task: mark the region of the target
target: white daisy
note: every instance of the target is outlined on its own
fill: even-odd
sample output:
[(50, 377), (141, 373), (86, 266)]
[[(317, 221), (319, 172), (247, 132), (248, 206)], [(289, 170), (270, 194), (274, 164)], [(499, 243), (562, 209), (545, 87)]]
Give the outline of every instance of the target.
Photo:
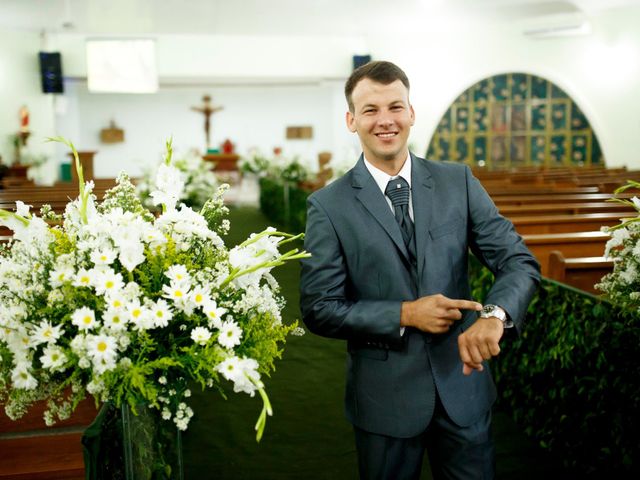
[(108, 295), (106, 299), (106, 303), (109, 308), (114, 309), (121, 309), (125, 307), (126, 301), (123, 297), (120, 292), (115, 292)]
[(232, 321), (226, 321), (221, 324), (220, 332), (218, 338), (218, 343), (224, 347), (230, 349), (239, 344), (242, 336), (242, 330), (236, 322)]
[(61, 286), (66, 282), (73, 280), (75, 275), (73, 268), (65, 266), (61, 266), (49, 272), (49, 281), (50, 285), (54, 288)]
[(80, 309), (76, 309), (72, 316), (72, 323), (77, 326), (79, 330), (90, 330), (96, 327), (98, 324), (95, 318), (95, 314), (93, 310), (87, 307), (81, 307)]
[(103, 315), (103, 323), (106, 328), (112, 331), (120, 331), (126, 328), (126, 325), (128, 320), (127, 316), (127, 312), (122, 308), (109, 308)]
[(34, 344), (49, 343), (55, 343), (58, 338), (64, 333), (61, 325), (53, 326), (48, 320), (44, 320), (32, 331), (32, 340)]
[(111, 358), (97, 358), (92, 361), (94, 371), (99, 375), (101, 375), (107, 371), (115, 369), (117, 365), (116, 360)]
[(173, 318), (173, 314), (169, 305), (165, 300), (159, 299), (156, 303), (152, 305), (150, 309), (154, 324), (155, 327), (166, 327), (171, 319)]
[(150, 311), (137, 300), (134, 300), (126, 304), (125, 308), (128, 315), (128, 321), (135, 326), (133, 327), (140, 330), (145, 330), (153, 326), (153, 319), (150, 318)]
[(117, 342), (114, 336), (100, 334), (102, 335), (88, 335), (86, 340), (87, 354), (95, 360), (101, 360), (112, 361), (116, 359), (117, 355)]
[(90, 256), (91, 261), (97, 266), (102, 265), (110, 265), (115, 259), (118, 253), (114, 250), (109, 248), (93, 251)]
[(75, 276), (73, 281), (73, 285), (77, 287), (89, 287), (93, 284), (92, 279), (95, 274), (94, 270), (90, 271), (85, 269), (80, 269)]
[(124, 284), (122, 275), (109, 268), (107, 268), (96, 275), (94, 279), (94, 286), (98, 295), (110, 295), (119, 291), (123, 288)]
[(144, 241), (149, 245), (150, 249), (154, 250), (166, 244), (167, 240), (163, 233), (159, 229), (149, 225), (144, 231), (142, 238), (143, 242)]
[(242, 375), (242, 370), (240, 366), (240, 359), (236, 356), (228, 358), (216, 366), (216, 370), (219, 372), (228, 380), (234, 381)]
[(59, 369), (64, 365), (67, 360), (67, 358), (63, 351), (60, 347), (50, 345), (44, 348), (43, 354), (40, 358), (43, 368), (49, 369), (55, 371)]
[(183, 281), (186, 282), (190, 281), (190, 276), (185, 266), (181, 264), (177, 264), (171, 266), (164, 274), (170, 279), (172, 283), (174, 282), (178, 283)]
[(162, 289), (164, 293), (163, 297), (173, 301), (175, 303), (179, 304), (183, 304), (189, 300), (190, 290), (190, 286), (188, 283), (171, 281), (171, 285), (164, 285)]
[(220, 329), (222, 325), (222, 317), (228, 310), (221, 307), (218, 307), (216, 301), (211, 300), (202, 305), (202, 309), (209, 321), (209, 326), (215, 328)]
[(14, 388), (18, 389), (31, 390), (35, 389), (37, 386), (37, 381), (31, 374), (28, 369), (26, 365), (19, 365), (12, 370), (12, 380)]
[(191, 293), (191, 300), (195, 307), (201, 307), (207, 302), (211, 301), (210, 296), (209, 290), (204, 287), (198, 285), (198, 286), (194, 287)]
[(192, 340), (196, 343), (201, 345), (205, 345), (211, 337), (211, 332), (207, 328), (203, 327), (197, 327), (192, 330), (191, 335)]

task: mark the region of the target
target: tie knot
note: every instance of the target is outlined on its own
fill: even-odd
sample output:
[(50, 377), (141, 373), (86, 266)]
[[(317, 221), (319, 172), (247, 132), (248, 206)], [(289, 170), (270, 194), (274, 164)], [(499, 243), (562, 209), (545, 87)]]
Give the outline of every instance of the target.
[(407, 182), (401, 177), (397, 177), (397, 178), (389, 181), (385, 190), (386, 197), (389, 197), (394, 207), (401, 206), (409, 204), (410, 192), (410, 188)]

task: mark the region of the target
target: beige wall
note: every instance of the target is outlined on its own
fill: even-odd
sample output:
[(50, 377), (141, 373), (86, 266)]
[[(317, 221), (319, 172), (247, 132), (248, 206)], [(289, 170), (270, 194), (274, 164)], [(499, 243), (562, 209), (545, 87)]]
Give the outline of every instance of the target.
[[(265, 83), (264, 99), (276, 88), (285, 103), (287, 86), (302, 83), (308, 86), (307, 100), (284, 107), (297, 122), (312, 118), (315, 125), (327, 125), (320, 149), (333, 151), (338, 157), (358, 144), (344, 129), (344, 112), (346, 108), (341, 97), (341, 84), (349, 73), (351, 54), (371, 53), (375, 59), (394, 60), (407, 71), (412, 81), (412, 100), (418, 117), (410, 140), (422, 154), (439, 119), (456, 96), (481, 78), (510, 71), (520, 71), (543, 76), (556, 83), (573, 97), (588, 117), (600, 140), (608, 165), (640, 169), (640, 67), (640, 6), (630, 6), (594, 14), (589, 18), (593, 32), (584, 36), (542, 39), (532, 39), (522, 34), (527, 25), (517, 21), (501, 22), (471, 15), (424, 19), (414, 12), (397, 10), (394, 15), (407, 19), (402, 28), (386, 29), (389, 20), (380, 21), (378, 28), (331, 38), (278, 35), (261, 37), (224, 35), (156, 35), (161, 86), (193, 91), (193, 100), (162, 95), (156, 97), (160, 111), (174, 112), (185, 103), (197, 101), (201, 91), (216, 94), (216, 88), (224, 85), (226, 89), (239, 82), (254, 93), (252, 111), (271, 129), (270, 101), (261, 109), (259, 94), (254, 91)], [(18, 108), (25, 102), (31, 110), (34, 138), (54, 134), (56, 129), (89, 146), (95, 146), (99, 126), (107, 123), (108, 118), (96, 118), (110, 107), (105, 98), (87, 94), (82, 79), (86, 72), (83, 34), (50, 36), (50, 47), (62, 52), (65, 76), (79, 78), (56, 117), (53, 96), (40, 93), (37, 52), (40, 48), (39, 35), (0, 30), (0, 136), (3, 141), (0, 152), (7, 156), (6, 136), (18, 127)], [(150, 139), (132, 136), (122, 148), (140, 151)], [(159, 122), (158, 136), (171, 135), (170, 116)], [(223, 113), (230, 125), (240, 125), (230, 102)], [(95, 122), (91, 130), (85, 129), (87, 110)], [(251, 129), (236, 133), (250, 144)], [(63, 160), (64, 150), (56, 148), (58, 161)], [(283, 125), (275, 125), (280, 132), (290, 120), (285, 119)], [(103, 175), (114, 175), (118, 172), (104, 171)], [(327, 106), (318, 110), (318, 101)], [(194, 129), (201, 127), (194, 118)], [(120, 98), (111, 105), (116, 109)], [(243, 107), (238, 114), (247, 115)], [(38, 148), (52, 148), (38, 144)]]
[(0, 29), (0, 154), (4, 159), (9, 160), (13, 158), (13, 148), (8, 137), (17, 132), (20, 126), (19, 110), (22, 105), (26, 105), (30, 112), (30, 127), (32, 134), (28, 144), (31, 151), (35, 153), (46, 153), (50, 155), (55, 151), (52, 145), (43, 143), (45, 137), (55, 135), (54, 120), (54, 95), (41, 93), (38, 53), (40, 49), (40, 38), (38, 34), (16, 31), (6, 31)]

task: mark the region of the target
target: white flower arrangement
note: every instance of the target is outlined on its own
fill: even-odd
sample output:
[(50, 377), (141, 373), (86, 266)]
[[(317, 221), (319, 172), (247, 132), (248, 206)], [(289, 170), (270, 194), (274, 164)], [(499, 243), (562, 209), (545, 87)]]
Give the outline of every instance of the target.
[(150, 198), (163, 209), (156, 218), (141, 203), (127, 175), (122, 172), (102, 202), (97, 204), (90, 182), (84, 183), (76, 150), (70, 142), (57, 137), (72, 149), (80, 182), (80, 196), (67, 205), (60, 225), (50, 226), (46, 221), (56, 217), (45, 207), (41, 218), (29, 212), (29, 207), (19, 201), (16, 213), (0, 210), (0, 223), (14, 230), (14, 241), (0, 249), (0, 400), (10, 418), (19, 418), (34, 401), (46, 399), (48, 407), (44, 417), (48, 424), (67, 417), (88, 392), (98, 401), (127, 402), (134, 408), (142, 402), (158, 410), (164, 419), (185, 430), (193, 413), (185, 401), (192, 394), (186, 385), (194, 380), (204, 387), (221, 387), (223, 380), (232, 382), (234, 391), (261, 395), (264, 405), (256, 426), (259, 441), (271, 408), (261, 377), (271, 372), (287, 335), (298, 328), (282, 324), (280, 313), (283, 303), (270, 270), (284, 262), (309, 256), (295, 249), (281, 255), (278, 247), (300, 238), (268, 228), (229, 251), (220, 236), (229, 229), (223, 218), (227, 211), (222, 202), (223, 187), (197, 212), (178, 202), (182, 197), (183, 175), (171, 161), (171, 143), (163, 167), (159, 169)]
[[(153, 192), (157, 195), (180, 190), (180, 201), (191, 208), (199, 210), (207, 200), (213, 197), (219, 186), (218, 180), (212, 169), (212, 164), (204, 160), (201, 155), (194, 151), (180, 158), (172, 158), (169, 166), (163, 162), (154, 167), (144, 170), (143, 175), (137, 186), (137, 190), (142, 199), (145, 206), (151, 208), (159, 203), (154, 203)], [(175, 180), (176, 184), (169, 184)], [(175, 174), (176, 170), (180, 174)]]
[(280, 154), (275, 156), (270, 162), (268, 174), (274, 178), (278, 178), (284, 180), (295, 183), (302, 182), (312, 176), (312, 173), (306, 163), (298, 156), (289, 157)]
[(246, 155), (241, 158), (239, 162), (239, 167), (242, 172), (254, 174), (260, 177), (266, 175), (269, 165), (269, 160), (258, 148), (251, 148)]
[[(609, 233), (611, 237), (606, 244), (604, 256), (613, 259), (613, 272), (604, 276), (600, 282), (594, 286), (601, 291), (614, 302), (640, 311), (640, 198), (634, 196), (630, 199), (615, 198), (613, 201), (631, 206), (639, 213), (636, 217), (625, 219), (618, 225), (611, 227), (603, 227), (602, 231)], [(616, 195), (631, 188), (640, 189), (640, 182), (628, 181), (628, 183), (615, 191)]]
[(257, 149), (253, 149), (249, 151), (248, 155), (242, 158), (239, 165), (242, 171), (255, 174), (259, 177), (266, 176), (295, 183), (303, 181), (312, 176), (313, 174), (305, 161), (298, 156), (289, 157), (279, 153), (270, 158), (267, 157)]

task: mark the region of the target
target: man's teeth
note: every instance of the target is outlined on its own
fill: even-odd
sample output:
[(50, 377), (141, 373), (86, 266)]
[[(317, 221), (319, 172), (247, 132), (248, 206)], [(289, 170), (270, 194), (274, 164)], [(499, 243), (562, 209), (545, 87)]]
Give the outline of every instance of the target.
[(380, 133), (376, 135), (382, 138), (389, 138), (395, 136), (395, 133)]

